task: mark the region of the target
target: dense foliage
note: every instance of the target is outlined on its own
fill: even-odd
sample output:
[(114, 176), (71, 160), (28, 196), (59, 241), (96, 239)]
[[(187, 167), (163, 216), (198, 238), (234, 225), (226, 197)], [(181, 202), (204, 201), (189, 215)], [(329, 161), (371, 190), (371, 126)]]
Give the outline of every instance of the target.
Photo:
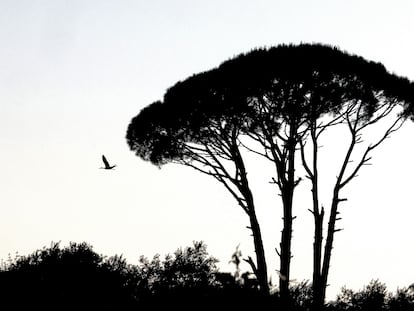
[(330, 303), (328, 310), (349, 311), (362, 311), (366, 310), (379, 311), (384, 311), (388, 310), (397, 311), (407, 311), (414, 310), (414, 286), (405, 287), (400, 289), (394, 294), (387, 292), (386, 285), (377, 280), (373, 280), (360, 291), (356, 291), (343, 287), (341, 292), (337, 297), (336, 301)]
[(6, 265), (0, 273), (0, 289), (2, 305), (7, 305), (12, 310), (99, 310), (132, 310), (136, 303), (133, 296), (135, 273), (131, 266), (127, 265), (124, 259), (118, 256), (107, 258), (99, 255), (93, 251), (91, 246), (85, 243), (78, 244), (72, 243), (67, 247), (61, 248), (59, 243), (52, 243), (51, 247), (38, 250), (27, 256), (20, 256)]
[(217, 260), (207, 253), (206, 245), (201, 242), (194, 242), (193, 246), (178, 250), (172, 255), (168, 254), (162, 259), (160, 255), (155, 255), (151, 260), (141, 255), (138, 265), (127, 264), (125, 259), (120, 256), (105, 257), (94, 252), (91, 246), (85, 243), (78, 244), (72, 243), (67, 247), (61, 248), (59, 243), (52, 243), (51, 247), (38, 250), (27, 256), (18, 256), (3, 264), (0, 273), (0, 300), (2, 306), (8, 306), (9, 310), (95, 310), (155, 310), (164, 307), (183, 310), (197, 309), (201, 305), (216, 308), (223, 306), (241, 306), (259, 302), (253, 297), (258, 297), (257, 287), (248, 285), (240, 285), (230, 273), (220, 273), (216, 266)]
[[(122, 256), (105, 257), (94, 252), (91, 246), (85, 243), (72, 243), (67, 247), (62, 248), (58, 243), (52, 243), (51, 247), (41, 249), (27, 256), (19, 256), (3, 264), (0, 273), (0, 297), (2, 310), (156, 310), (160, 308), (183, 310), (196, 310), (202, 308), (209, 308), (213, 310), (231, 310), (247, 308), (277, 307), (279, 299), (277, 290), (269, 299), (261, 296), (253, 279), (248, 277), (249, 273), (244, 273), (239, 277), (229, 273), (219, 272), (216, 266), (217, 260), (207, 253), (206, 245), (201, 242), (194, 242), (193, 246), (179, 249), (172, 255), (166, 255), (163, 259), (158, 254), (151, 259), (142, 256), (137, 265), (128, 264)], [(414, 311), (414, 286), (400, 289), (394, 294), (388, 292), (385, 285), (376, 280), (359, 291), (343, 288), (337, 299), (326, 306), (328, 311), (360, 311), (364, 310), (393, 311)], [(304, 311), (310, 309), (312, 300), (312, 288), (308, 282), (303, 282), (291, 286), (292, 300), (291, 310)]]
[(226, 61), (216, 68), (193, 75), (186, 79), (178, 82), (167, 90), (162, 101), (157, 101), (142, 109), (139, 114), (132, 119), (127, 132), (127, 143), (138, 156), (155, 164), (160, 165), (179, 159), (186, 159), (186, 143), (204, 143), (214, 132), (211, 128), (214, 123), (226, 124), (221, 130), (238, 129), (247, 133), (255, 130), (263, 131), (263, 122), (274, 137), (279, 132), (281, 123), (295, 119), (307, 122), (328, 113), (339, 113), (343, 106), (351, 101), (362, 101), (367, 119), (384, 98), (398, 102), (404, 107), (405, 115), (412, 116), (414, 97), (413, 92), (414, 86), (408, 79), (389, 73), (382, 64), (367, 60), (359, 56), (350, 54), (335, 47), (318, 44), (301, 44), (299, 45), (281, 45), (265, 49), (255, 49)]

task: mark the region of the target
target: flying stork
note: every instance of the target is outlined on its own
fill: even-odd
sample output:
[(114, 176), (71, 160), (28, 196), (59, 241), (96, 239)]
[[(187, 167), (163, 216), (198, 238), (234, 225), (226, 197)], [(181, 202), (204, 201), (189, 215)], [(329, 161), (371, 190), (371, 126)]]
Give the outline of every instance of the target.
[(113, 169), (117, 166), (115, 165), (110, 165), (105, 156), (103, 154), (102, 156), (102, 160), (104, 163), (105, 167), (100, 167), (100, 169), (104, 169), (109, 170)]

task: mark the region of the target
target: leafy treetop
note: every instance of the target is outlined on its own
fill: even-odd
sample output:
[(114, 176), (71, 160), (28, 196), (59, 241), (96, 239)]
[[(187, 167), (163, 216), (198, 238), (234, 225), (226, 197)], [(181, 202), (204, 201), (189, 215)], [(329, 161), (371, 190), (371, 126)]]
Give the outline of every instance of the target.
[(167, 90), (162, 101), (157, 101), (146, 107), (130, 122), (127, 133), (127, 141), (130, 147), (138, 156), (155, 164), (160, 165), (179, 159), (191, 160), (184, 147), (189, 144), (208, 144), (224, 137), (230, 137), (247, 132), (263, 130), (263, 125), (275, 135), (283, 123), (305, 124), (327, 113), (339, 113), (344, 104), (354, 101), (363, 103), (364, 114), (367, 120), (371, 117), (377, 106), (384, 98), (402, 103), (406, 117), (414, 118), (414, 86), (408, 79), (389, 73), (382, 64), (366, 60), (360, 56), (352, 55), (335, 47), (318, 44), (302, 44), (298, 45), (282, 45), (266, 49), (256, 49), (226, 61), (216, 68), (197, 74), (177, 83)]

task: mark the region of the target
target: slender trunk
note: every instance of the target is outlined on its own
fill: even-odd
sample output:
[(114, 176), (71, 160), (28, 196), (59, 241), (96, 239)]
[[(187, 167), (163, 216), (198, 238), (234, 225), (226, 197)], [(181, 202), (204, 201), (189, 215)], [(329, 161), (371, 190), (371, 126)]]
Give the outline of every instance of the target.
[(325, 246), (323, 262), (322, 268), (321, 279), (322, 300), (324, 301), (326, 294), (327, 281), (328, 277), (331, 256), (333, 247), (334, 233), (341, 230), (335, 228), (338, 212), (338, 207), (339, 203), (346, 199), (339, 199), (339, 191), (344, 185), (342, 180), (343, 178), (352, 153), (354, 148), (357, 141), (357, 137), (355, 129), (350, 126), (352, 137), (351, 142), (348, 149), (340, 171), (334, 188), (333, 193), (330, 212), (330, 216), (328, 226), (327, 236)]
[(322, 269), (321, 280), (322, 299), (325, 299), (327, 283), (328, 276), (330, 264), (331, 255), (333, 247), (334, 234), (337, 230), (335, 229), (335, 225), (337, 218), (337, 212), (339, 201), (340, 203), (339, 196), (339, 187), (335, 187), (332, 202), (328, 227), (327, 237), (325, 247), (323, 263)]
[(281, 240), (280, 247), (281, 250), (280, 255), (280, 277), (279, 279), (280, 295), (283, 302), (287, 302), (289, 299), (289, 288), (290, 272), (291, 250), (292, 226), (293, 219), (292, 214), (292, 201), (293, 189), (288, 192), (286, 188), (286, 194), (282, 195), (284, 208), (283, 227)]
[(314, 215), (315, 229), (313, 257), (313, 280), (312, 284), (313, 298), (313, 310), (317, 311), (321, 309), (324, 303), (324, 299), (322, 287), (321, 273), (322, 257), (322, 245), (323, 237), (322, 233), (323, 229), (323, 224), (324, 212), (322, 208), (321, 214), (315, 213)]
[(247, 213), (249, 217), (253, 238), (256, 257), (256, 266), (250, 257), (248, 261), (254, 272), (259, 283), (261, 293), (266, 296), (269, 295), (269, 287), (267, 277), (267, 268), (260, 226), (256, 215), (254, 202), (252, 193), (249, 186), (246, 169), (240, 153), (236, 143), (233, 143), (233, 153), (235, 156), (235, 163), (241, 179), (238, 187), (246, 202), (247, 208)]
[(255, 212), (253, 211), (250, 215), (250, 223), (252, 231), (253, 237), (256, 256), (257, 267), (255, 272), (260, 286), (260, 292), (265, 296), (269, 295), (269, 286), (267, 278), (267, 267), (265, 258), (265, 254), (263, 244), (260, 228)]
[(324, 209), (319, 210), (318, 176), (318, 145), (316, 131), (316, 123), (313, 123), (311, 129), (311, 134), (313, 145), (313, 165), (311, 177), (312, 187), (313, 211), (312, 211), (314, 218), (314, 233), (313, 256), (313, 279), (312, 283), (313, 301), (313, 305), (312, 307), (314, 311), (319, 311), (323, 307), (324, 301), (321, 278), (322, 254), (323, 230)]
[(280, 248), (280, 276), (279, 280), (280, 294), (282, 304), (287, 305), (290, 299), (289, 289), (290, 273), (291, 251), (292, 229), (293, 218), (292, 214), (293, 198), (295, 183), (295, 162), (296, 140), (296, 136), (297, 130), (296, 126), (293, 122), (290, 128), (289, 135), (289, 139), (287, 143), (287, 177), (284, 184), (281, 188), (283, 205), (283, 227)]

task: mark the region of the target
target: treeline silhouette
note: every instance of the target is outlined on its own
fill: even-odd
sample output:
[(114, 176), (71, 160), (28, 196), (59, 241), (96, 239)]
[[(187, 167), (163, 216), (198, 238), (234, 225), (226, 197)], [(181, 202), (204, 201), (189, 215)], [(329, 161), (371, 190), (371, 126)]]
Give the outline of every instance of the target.
[[(141, 256), (137, 265), (128, 264), (124, 258), (118, 255), (107, 257), (94, 252), (92, 246), (85, 243), (71, 243), (66, 247), (61, 247), (59, 243), (52, 243), (50, 247), (38, 250), (27, 256), (17, 256), (2, 263), (0, 271), (0, 294), (1, 310), (161, 310), (165, 308), (176, 310), (196, 310), (200, 309), (223, 310), (249, 309), (258, 310), (266, 308), (277, 310), (280, 303), (279, 293), (276, 289), (271, 296), (263, 296), (258, 288), (258, 282), (247, 272), (240, 274), (236, 259), (236, 273), (220, 272), (217, 267), (218, 260), (208, 254), (206, 244), (202, 242), (194, 242), (192, 246), (178, 249), (172, 254), (163, 257), (156, 255), (151, 259)], [(401, 288), (395, 293), (389, 293), (383, 283), (375, 280), (358, 292), (343, 288), (336, 300), (327, 304), (326, 309), (330, 311), (383, 310), (407, 311), (414, 310), (414, 287)], [(310, 309), (312, 304), (312, 287), (306, 280), (298, 284), (292, 285), (290, 289), (292, 298), (290, 310), (304, 311)]]

